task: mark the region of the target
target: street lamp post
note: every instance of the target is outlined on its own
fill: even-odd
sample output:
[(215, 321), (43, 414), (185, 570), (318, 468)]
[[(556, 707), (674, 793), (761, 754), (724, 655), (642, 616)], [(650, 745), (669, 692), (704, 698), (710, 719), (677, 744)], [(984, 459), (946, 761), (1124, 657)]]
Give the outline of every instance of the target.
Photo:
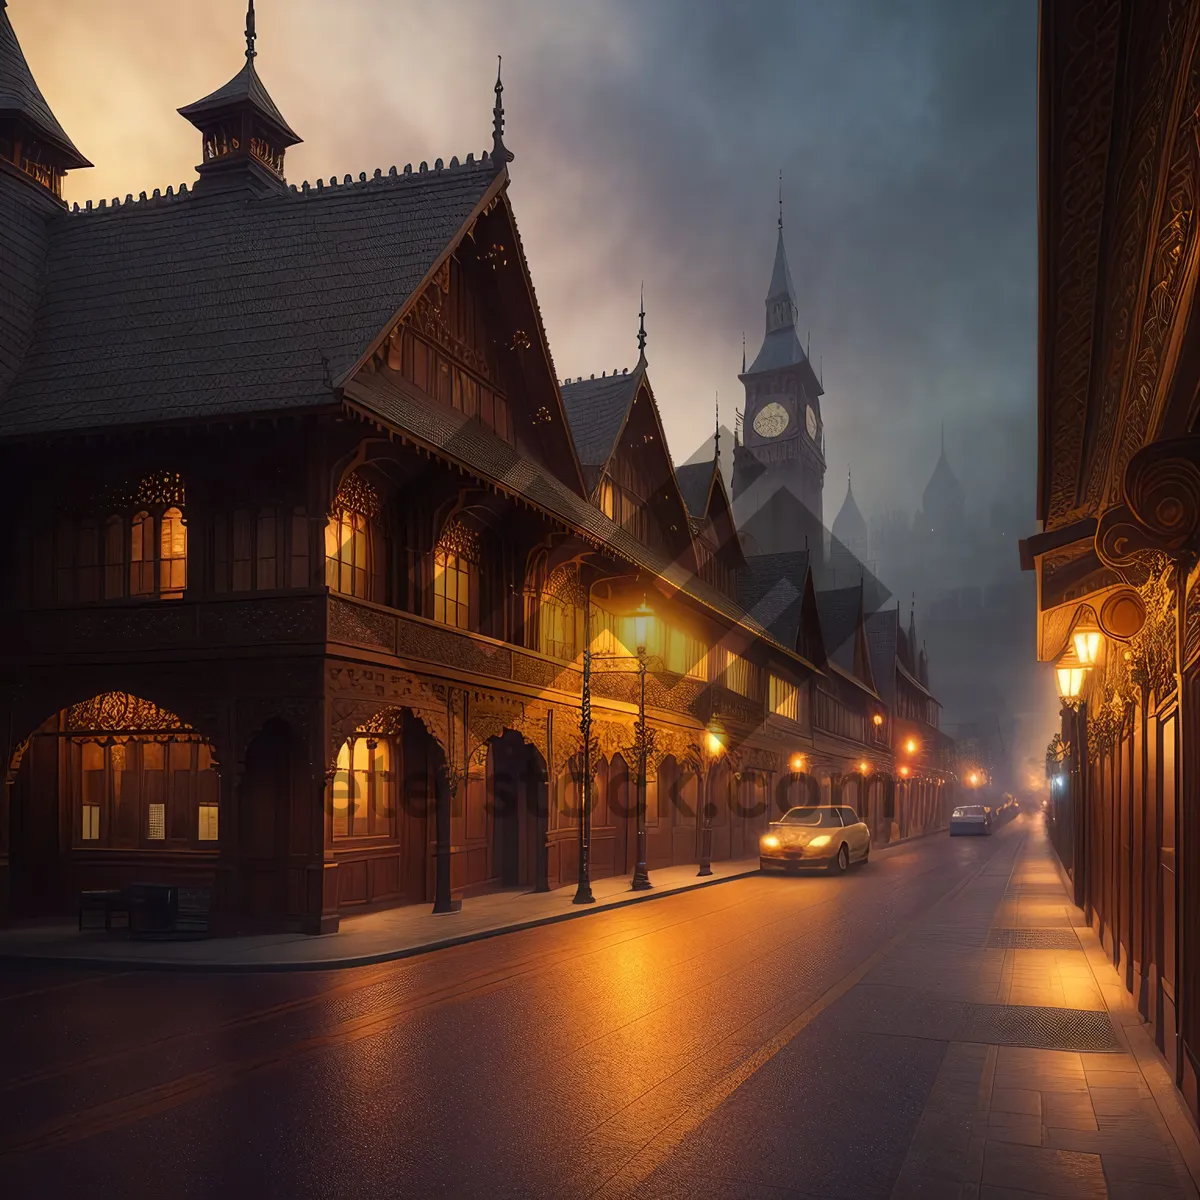
[(639, 680), (639, 702), (637, 736), (638, 768), (636, 807), (636, 846), (637, 860), (631, 886), (632, 890), (646, 890), (652, 887), (648, 874), (647, 861), (646, 800), (646, 777), (650, 735), (646, 724), (645, 701), (647, 662), (647, 642), (648, 622), (652, 613), (644, 597), (643, 602), (635, 612), (634, 621)]
[(1088, 900), (1085, 877), (1087, 872), (1086, 843), (1088, 827), (1085, 796), (1085, 768), (1084, 759), (1087, 725), (1086, 708), (1082, 693), (1087, 674), (1095, 660), (1099, 646), (1090, 644), (1090, 639), (1083, 644), (1084, 656), (1080, 655), (1078, 647), (1074, 645), (1060, 661), (1056, 670), (1059, 696), (1063, 707), (1063, 723), (1068, 745), (1067, 799), (1070, 808), (1071, 836), (1071, 872), (1075, 904), (1082, 908)]
[[(708, 791), (711, 780), (706, 779), (703, 786), (701, 840), (701, 856), (697, 876), (712, 876), (711, 859), (712, 837), (711, 816), (713, 807)], [(714, 762), (718, 759), (724, 747), (719, 728), (711, 720), (705, 732), (706, 749)], [(712, 773), (706, 770), (706, 776)]]
[(577, 890), (573, 900), (573, 904), (589, 904), (595, 901), (590, 884), (591, 764), (591, 696), (590, 586), (585, 596), (584, 637), (580, 731), (582, 746), (582, 771), (581, 806), (579, 832), (579, 860)]

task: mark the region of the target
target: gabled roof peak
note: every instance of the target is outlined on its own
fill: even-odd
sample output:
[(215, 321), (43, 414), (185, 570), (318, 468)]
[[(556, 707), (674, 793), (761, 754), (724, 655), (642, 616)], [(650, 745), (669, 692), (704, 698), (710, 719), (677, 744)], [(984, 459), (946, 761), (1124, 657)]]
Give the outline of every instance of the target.
[(62, 170), (87, 167), (92, 165), (76, 148), (52, 112), (32, 75), (6, 11), (6, 2), (0, 2), (0, 119), (14, 120), (24, 124), (50, 151), (57, 160), (55, 166)]

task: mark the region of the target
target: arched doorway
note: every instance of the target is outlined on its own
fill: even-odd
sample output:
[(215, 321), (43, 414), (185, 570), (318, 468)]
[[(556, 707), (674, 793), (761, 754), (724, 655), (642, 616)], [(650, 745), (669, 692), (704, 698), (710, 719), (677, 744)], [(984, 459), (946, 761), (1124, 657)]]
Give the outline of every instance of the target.
[(488, 792), (491, 798), (491, 836), (490, 880), (502, 887), (545, 888), (547, 876), (546, 835), (549, 814), (547, 770), (541, 754), (517, 732), (507, 729), (503, 735), (491, 740), (488, 758)]
[(732, 770), (725, 759), (721, 759), (710, 771), (707, 801), (709, 823), (712, 833), (710, 858), (714, 861), (729, 859), (731, 852), (731, 804), (734, 779)]
[(10, 830), (11, 909), (17, 915), (40, 915), (69, 912), (81, 890), (120, 888), (134, 882), (212, 885), (223, 832), (218, 758), (212, 744), (173, 713), (144, 698), (111, 691), (65, 708), (38, 727), (11, 764)]
[(354, 731), (339, 747), (333, 776), (326, 790), (326, 820), (337, 866), (337, 906), (341, 913), (433, 900), (436, 775), (442, 761), (442, 751), (419, 717), (407, 708), (388, 708)]

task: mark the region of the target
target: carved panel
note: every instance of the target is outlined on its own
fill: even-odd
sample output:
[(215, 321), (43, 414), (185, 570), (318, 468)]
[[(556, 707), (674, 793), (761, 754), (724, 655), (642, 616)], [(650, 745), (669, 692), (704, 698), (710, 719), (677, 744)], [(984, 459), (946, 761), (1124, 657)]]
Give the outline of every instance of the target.
[(263, 644), (321, 639), (323, 635), (322, 601), (316, 597), (290, 599), (270, 598), (216, 604), (202, 607), (200, 614), (200, 636), (203, 641), (224, 644), (258, 643)]
[(335, 597), (329, 597), (329, 640), (376, 646), (394, 653), (396, 619), (389, 614), (339, 599)]
[(508, 649), (422, 623), (404, 620), (402, 616), (397, 622), (396, 653), (401, 657), (417, 658), (476, 673), (506, 679), (511, 677), (512, 655)]
[(1058, 87), (1050, 100), (1059, 106), (1058, 136), (1051, 152), (1058, 167), (1054, 181), (1060, 192), (1050, 229), (1052, 273), (1047, 281), (1051, 305), (1047, 315), (1052, 359), (1049, 365), (1047, 435), (1052, 444), (1051, 475), (1047, 483), (1048, 526), (1064, 523), (1074, 504), (1086, 414), (1092, 355), (1092, 315), (1095, 309), (1099, 274), (1100, 234), (1103, 219), (1108, 146), (1111, 134), (1116, 67), (1120, 45), (1121, 7), (1119, 0), (1098, 0), (1072, 7), (1069, 16), (1050, 9), (1047, 20), (1062, 19), (1062, 39), (1070, 43), (1065, 57), (1048, 65)]
[[(1136, 368), (1137, 345), (1146, 302), (1146, 279), (1153, 247), (1150, 237), (1158, 174), (1162, 168), (1162, 147), (1170, 140), (1170, 97), (1179, 69), (1188, 0), (1174, 0), (1155, 9), (1150, 20), (1130, 22), (1123, 87), (1126, 97), (1125, 116), (1113, 138), (1121, 159), (1114, 192), (1105, 197), (1111, 209), (1109, 244), (1099, 247), (1108, 265), (1104, 302), (1094, 335), (1100, 342), (1095, 358), (1100, 371), (1092, 389), (1095, 400), (1090, 410), (1091, 449), (1074, 502), (1084, 501), (1084, 511), (1097, 511), (1104, 499), (1111, 451), (1131, 365)], [(1096, 311), (1091, 305), (1082, 317), (1090, 322)]]

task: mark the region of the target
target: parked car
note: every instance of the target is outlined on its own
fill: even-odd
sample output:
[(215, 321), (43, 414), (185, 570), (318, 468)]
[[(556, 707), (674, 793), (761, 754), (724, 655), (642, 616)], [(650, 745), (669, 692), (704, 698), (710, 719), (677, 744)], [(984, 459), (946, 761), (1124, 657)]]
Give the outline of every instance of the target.
[(979, 804), (959, 806), (953, 810), (949, 825), (950, 836), (961, 835), (990, 835), (992, 831), (992, 814), (988, 808)]
[(807, 806), (789, 809), (780, 820), (770, 824), (767, 832), (760, 839), (760, 870), (766, 871), (773, 868), (792, 869), (803, 867), (821, 868), (844, 874), (852, 862), (866, 863), (869, 859), (871, 844), (870, 830), (853, 809), (845, 806)]

